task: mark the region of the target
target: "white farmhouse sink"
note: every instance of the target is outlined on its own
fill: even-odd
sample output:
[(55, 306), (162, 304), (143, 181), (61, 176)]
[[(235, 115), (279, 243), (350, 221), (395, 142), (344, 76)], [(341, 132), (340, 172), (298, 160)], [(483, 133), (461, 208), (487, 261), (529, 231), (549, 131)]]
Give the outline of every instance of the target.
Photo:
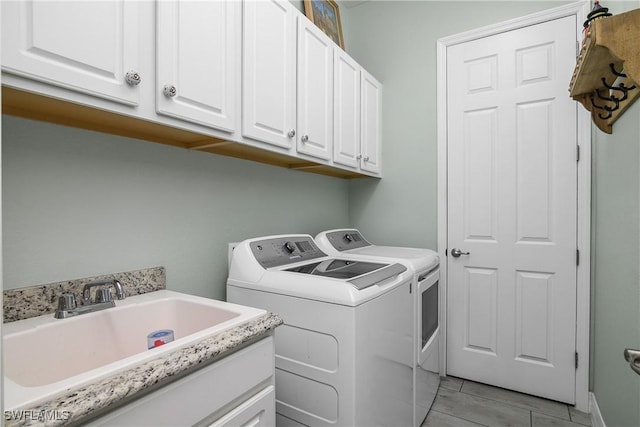
[[(175, 292), (163, 290), (130, 297), (115, 303), (117, 307), (65, 319), (55, 319), (52, 314), (10, 323), (3, 325), (4, 379), (4, 409), (15, 408), (47, 399), (72, 387), (77, 387), (130, 368), (177, 349), (189, 345), (256, 318), (266, 313), (262, 310)], [(147, 350), (147, 334), (162, 329), (174, 330), (174, 341), (151, 350)]]

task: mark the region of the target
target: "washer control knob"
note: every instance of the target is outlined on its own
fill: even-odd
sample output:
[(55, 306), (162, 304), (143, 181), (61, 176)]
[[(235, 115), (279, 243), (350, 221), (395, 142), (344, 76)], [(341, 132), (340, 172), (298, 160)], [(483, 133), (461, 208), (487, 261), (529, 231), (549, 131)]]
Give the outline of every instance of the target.
[(294, 243), (290, 241), (287, 241), (284, 245), (284, 248), (289, 254), (293, 254), (291, 253), (295, 252), (296, 248)]

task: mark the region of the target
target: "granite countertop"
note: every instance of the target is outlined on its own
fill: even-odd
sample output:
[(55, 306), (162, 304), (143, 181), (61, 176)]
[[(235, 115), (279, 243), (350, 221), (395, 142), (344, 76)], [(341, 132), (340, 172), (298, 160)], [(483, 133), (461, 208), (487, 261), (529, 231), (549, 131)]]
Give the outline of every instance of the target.
[[(284, 322), (277, 314), (267, 313), (257, 318), (186, 347), (181, 348), (127, 370), (76, 389), (72, 389), (53, 399), (35, 406), (20, 408), (19, 411), (26, 415), (20, 419), (5, 420), (5, 426), (27, 426), (36, 425), (57, 426), (80, 423), (88, 417), (108, 407), (132, 398), (138, 393), (149, 389), (159, 383), (167, 384), (179, 374), (204, 366), (232, 352), (243, 344), (259, 339)], [(38, 414), (42, 414), (42, 419), (38, 420)]]

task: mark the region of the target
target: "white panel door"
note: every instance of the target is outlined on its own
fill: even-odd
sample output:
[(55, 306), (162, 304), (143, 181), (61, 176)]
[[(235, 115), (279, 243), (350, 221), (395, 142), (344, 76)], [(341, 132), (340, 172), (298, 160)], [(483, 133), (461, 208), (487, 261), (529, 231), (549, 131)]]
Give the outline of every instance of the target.
[(354, 168), (359, 167), (360, 143), (360, 111), (361, 67), (341, 49), (334, 49), (334, 124), (333, 157), (334, 162), (340, 164)]
[(242, 115), (242, 132), (244, 136), (285, 148), (292, 148), (296, 130), (296, 10), (289, 1), (266, 0), (245, 0), (243, 4), (243, 62), (242, 85), (243, 94)]
[[(575, 360), (577, 216), (576, 105), (566, 94), (575, 61), (575, 17), (567, 17), (449, 47), (447, 51), (448, 135), (448, 249), (447, 374), (571, 403), (575, 401)], [(463, 256), (452, 257), (454, 248), (463, 251)]]
[(362, 170), (372, 173), (381, 174), (381, 151), (382, 129), (382, 86), (376, 79), (363, 69), (361, 73), (361, 154), (362, 156), (360, 166)]
[[(139, 86), (126, 84), (125, 77), (128, 71), (139, 73), (140, 43), (142, 37), (139, 33), (139, 3), (135, 1), (114, 0), (110, 1), (31, 1), (2, 1), (2, 67), (4, 71), (41, 81), (65, 88), (105, 98), (129, 105), (139, 105)], [(153, 76), (140, 76), (143, 84)]]
[(236, 77), (239, 73), (237, 57), (240, 47), (237, 41), (236, 30), (241, 23), (240, 2), (172, 0), (157, 2), (157, 78), (156, 105), (158, 113), (178, 118), (229, 132), (234, 130), (234, 114), (236, 102)]
[(333, 57), (334, 43), (321, 30), (305, 17), (298, 18), (297, 93), (297, 152), (311, 155), (318, 158), (327, 160), (331, 158), (333, 142)]

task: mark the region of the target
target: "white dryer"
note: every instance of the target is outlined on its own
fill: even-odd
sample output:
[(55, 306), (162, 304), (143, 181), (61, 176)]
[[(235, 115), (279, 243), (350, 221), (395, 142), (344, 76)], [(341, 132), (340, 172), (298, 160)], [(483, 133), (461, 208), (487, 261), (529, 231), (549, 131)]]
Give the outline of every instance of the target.
[(414, 388), (414, 426), (420, 426), (428, 413), (435, 398), (440, 381), (440, 361), (439, 294), (439, 255), (434, 251), (428, 249), (371, 245), (357, 229), (336, 229), (321, 232), (314, 238), (320, 249), (330, 255), (341, 256), (370, 261), (396, 262), (404, 264), (413, 272), (414, 303), (413, 307), (414, 319), (414, 353), (413, 366)]
[(310, 235), (285, 235), (251, 239), (239, 243), (234, 249), (227, 284), (227, 301), (265, 309), (279, 314), (285, 323), (275, 330), (276, 370), (276, 414), (278, 426), (409, 426), (413, 421), (413, 323), (412, 314), (413, 296), (410, 292), (412, 273), (404, 264), (381, 261), (366, 261), (344, 256), (336, 257), (328, 256), (318, 248)]

